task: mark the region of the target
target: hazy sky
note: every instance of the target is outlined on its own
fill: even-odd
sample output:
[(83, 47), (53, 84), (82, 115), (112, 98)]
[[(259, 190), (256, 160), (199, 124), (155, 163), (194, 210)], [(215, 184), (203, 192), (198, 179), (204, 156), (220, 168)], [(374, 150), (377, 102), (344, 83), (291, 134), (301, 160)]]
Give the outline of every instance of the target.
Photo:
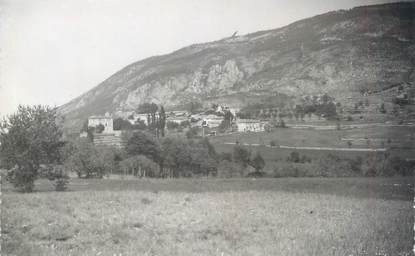
[(87, 91), (126, 65), (144, 58), (167, 53), (190, 44), (215, 40), (229, 36), (237, 30), (241, 34), (280, 27), (297, 20), (333, 10), (349, 8), (360, 5), (374, 4), (394, 1), (369, 0), (204, 0), (42, 0), (0, 0), (0, 116), (15, 111), (18, 104), (38, 104), (61, 105)]

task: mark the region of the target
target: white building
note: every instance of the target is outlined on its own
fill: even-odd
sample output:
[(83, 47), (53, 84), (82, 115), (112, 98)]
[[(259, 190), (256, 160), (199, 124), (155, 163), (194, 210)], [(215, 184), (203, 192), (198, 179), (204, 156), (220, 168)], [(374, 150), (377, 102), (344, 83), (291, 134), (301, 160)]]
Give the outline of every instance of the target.
[[(136, 114), (132, 115), (134, 116), (134, 123), (132, 124), (139, 123), (141, 121), (143, 121), (145, 125), (148, 125), (148, 115), (150, 114), (144, 113), (139, 113), (141, 114)], [(155, 114), (158, 115), (158, 113)]]
[(88, 120), (88, 127), (96, 127), (101, 124), (101, 125), (105, 126), (104, 127), (103, 133), (112, 133), (113, 131), (113, 118), (107, 113), (106, 112), (105, 116), (90, 116)]
[(202, 125), (206, 127), (213, 128), (218, 127), (221, 123), (223, 121), (223, 117), (214, 115), (209, 115), (202, 118), (202, 121), (203, 119)]
[(189, 118), (188, 118), (185, 116), (177, 117), (173, 116), (171, 117), (167, 117), (166, 120), (168, 122), (172, 122), (180, 124), (182, 122), (186, 121), (190, 121)]
[(251, 119), (237, 119), (236, 123), (238, 132), (249, 132), (247, 131), (253, 132), (257, 132), (264, 131), (264, 123), (259, 120)]

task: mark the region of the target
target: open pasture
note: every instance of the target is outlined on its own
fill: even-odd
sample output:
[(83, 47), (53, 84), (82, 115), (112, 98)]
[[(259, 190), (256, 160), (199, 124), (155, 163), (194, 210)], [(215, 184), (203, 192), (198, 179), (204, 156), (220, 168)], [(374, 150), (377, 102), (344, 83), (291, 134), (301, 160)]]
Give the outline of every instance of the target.
[[(412, 158), (415, 154), (415, 128), (406, 126), (396, 126), (392, 127), (382, 126), (369, 126), (367, 127), (350, 129), (332, 130), (299, 129), (287, 128), (281, 128), (271, 132), (260, 132), (236, 133), (217, 136), (210, 139), (218, 152), (232, 152), (234, 145), (225, 143), (234, 143), (238, 142), (243, 144), (254, 152), (259, 151), (266, 161), (266, 170), (271, 171), (278, 161), (285, 161), (292, 151), (298, 151), (301, 155), (305, 155), (313, 160), (318, 159), (329, 154), (337, 155), (343, 158), (353, 159), (359, 156), (366, 159), (385, 152), (337, 151), (336, 148), (343, 149), (355, 148), (360, 149), (366, 148), (373, 149), (386, 148), (389, 156), (398, 156), (403, 159)], [(333, 150), (286, 149), (278, 147), (279, 145), (297, 147), (324, 147), (333, 148)], [(271, 141), (275, 142), (275, 147), (270, 146)], [(348, 144), (349, 140), (351, 144)]]
[(39, 180), (36, 185), (39, 191), (31, 194), (17, 194), (5, 183), (2, 204), (2, 255), (324, 255), (410, 255), (413, 241), (413, 178), (406, 178), (345, 178), (324, 179), (320, 178), (238, 179), (222, 180), (216, 179), (140, 180), (72, 180), (68, 192), (52, 192), (47, 180)]
[[(337, 130), (299, 129), (289, 128), (280, 128), (270, 132), (254, 132), (236, 133), (221, 135), (211, 138), (212, 142), (217, 144), (222, 143), (233, 143), (237, 142), (250, 144), (269, 145), (273, 140), (277, 145), (292, 146), (327, 147), (346, 148), (350, 147), (363, 148), (393, 147), (396, 148), (404, 146), (406, 148), (411, 147), (415, 148), (415, 127), (405, 126), (364, 126), (359, 128), (352, 128)], [(347, 144), (348, 139), (352, 142), (351, 147)]]

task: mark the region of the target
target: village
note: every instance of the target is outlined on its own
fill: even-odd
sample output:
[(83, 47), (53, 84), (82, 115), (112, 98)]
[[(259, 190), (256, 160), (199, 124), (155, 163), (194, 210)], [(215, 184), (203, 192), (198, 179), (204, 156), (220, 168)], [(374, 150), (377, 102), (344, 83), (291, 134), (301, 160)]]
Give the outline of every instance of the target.
[[(395, 95), (392, 100), (394, 104), (386, 105), (378, 99), (380, 92), (364, 92), (342, 105), (333, 97), (326, 94), (314, 95), (307, 95), (297, 98), (296, 102), (273, 104), (254, 104), (243, 107), (232, 107), (222, 104), (212, 103), (204, 106), (197, 102), (191, 102), (188, 109), (184, 108), (178, 109), (161, 110), (162, 106), (152, 103), (143, 103), (135, 111), (120, 111), (91, 116), (86, 120), (79, 137), (90, 137), (94, 144), (123, 147), (122, 137), (123, 131), (134, 130), (151, 130), (158, 126), (162, 114), (165, 120), (163, 130), (168, 136), (207, 137), (237, 133), (243, 136), (244, 133), (252, 133), (271, 132), (278, 128), (316, 129), (329, 130), (339, 129), (342, 123), (344, 128), (352, 124), (354, 128), (360, 125), (368, 125), (375, 123), (382, 123), (387, 117), (405, 115), (408, 122), (414, 119), (413, 112), (403, 113), (400, 106), (409, 104), (413, 105), (415, 92), (410, 86), (405, 84), (391, 87), (388, 91), (388, 95)], [(360, 99), (357, 104), (355, 99)]]
[[(278, 127), (283, 128), (287, 127), (286, 122), (292, 120), (300, 121), (300, 123), (322, 121), (326, 120), (323, 114), (319, 115), (310, 113), (306, 114), (303, 110), (288, 108), (255, 109), (256, 114), (245, 113), (243, 108), (233, 108), (226, 106), (217, 104), (213, 104), (207, 108), (201, 108), (195, 111), (181, 110), (173, 110), (165, 112), (166, 120), (166, 135), (186, 135), (190, 130), (194, 136), (205, 137), (216, 136), (220, 134), (245, 133), (271, 131)], [(153, 105), (157, 110), (145, 112), (141, 110), (124, 112), (119, 111), (114, 114), (107, 113), (104, 115), (94, 115), (89, 117), (87, 123), (87, 127), (92, 128), (94, 135), (94, 143), (98, 145), (122, 146), (122, 130), (147, 129), (151, 126), (153, 115), (156, 123), (159, 120), (160, 114), (158, 107), (153, 104), (145, 103), (142, 105)], [(89, 132), (85, 129), (81, 132), (80, 137), (87, 137)], [(336, 113), (334, 103), (330, 102), (334, 108), (333, 112)]]
[[(195, 135), (203, 137), (208, 136), (214, 136), (219, 133), (244, 132), (257, 132), (264, 131), (266, 126), (270, 120), (260, 119), (246, 119), (238, 118), (237, 115), (240, 109), (227, 107), (218, 105), (215, 109), (211, 109), (207, 111), (194, 113), (184, 110), (179, 110), (167, 111), (166, 116), (166, 134), (185, 134), (188, 130), (193, 130)], [(150, 123), (150, 113), (137, 113), (133, 111), (123, 115), (124, 118), (119, 116), (115, 118), (109, 113), (102, 115), (96, 115), (88, 117), (88, 127), (94, 127), (94, 144), (99, 145), (122, 146), (122, 130), (134, 128), (140, 123), (142, 127), (148, 127)], [(126, 121), (132, 125), (127, 127), (124, 125), (114, 129), (114, 122), (122, 122), (125, 124)], [(88, 137), (87, 130), (80, 133), (80, 137)], [(158, 117), (161, 114), (157, 111), (154, 115)], [(100, 129), (96, 128), (103, 127)]]
[(353, 255), (406, 256), (414, 253), (415, 127), (415, 1), (399, 0), (276, 1), (272, 0), (248, 1), (208, 1), (176, 0), (166, 1), (108, 0), (104, 1), (64, 0), (21, 1), (6, 0), (1, 2), (0, 115), (0, 202), (1, 206), (0, 255), (21, 256), (66, 255), (105, 256), (184, 256)]

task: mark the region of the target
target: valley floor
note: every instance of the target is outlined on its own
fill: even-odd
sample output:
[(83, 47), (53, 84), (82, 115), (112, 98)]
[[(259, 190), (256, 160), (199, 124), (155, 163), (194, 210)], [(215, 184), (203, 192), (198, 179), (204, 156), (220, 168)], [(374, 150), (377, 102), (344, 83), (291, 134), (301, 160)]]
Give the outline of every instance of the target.
[(88, 180), (72, 179), (68, 192), (54, 192), (46, 180), (40, 180), (36, 185), (38, 192), (27, 194), (15, 193), (8, 184), (3, 184), (2, 209), (2, 255), (411, 255), (413, 236), (413, 177), (402, 178), (293, 178), (271, 179), (232, 179), (228, 180), (214, 179), (140, 180)]

